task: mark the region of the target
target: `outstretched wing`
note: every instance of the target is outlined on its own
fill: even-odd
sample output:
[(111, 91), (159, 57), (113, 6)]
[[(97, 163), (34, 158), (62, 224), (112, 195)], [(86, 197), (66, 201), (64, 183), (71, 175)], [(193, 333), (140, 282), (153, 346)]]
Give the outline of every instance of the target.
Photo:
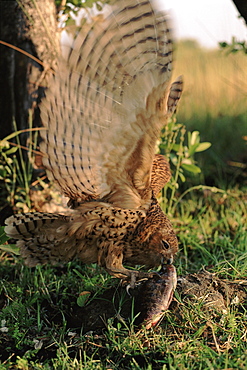
[(76, 201), (103, 198), (115, 205), (127, 208), (137, 208), (144, 204), (150, 197), (151, 173), (156, 141), (167, 118), (175, 109), (177, 101), (181, 93), (181, 78), (173, 85), (169, 95), (169, 83), (171, 75), (172, 53), (172, 40), (166, 16), (157, 10), (153, 1), (141, 0), (116, 0), (110, 14), (103, 20), (94, 22), (86, 32), (82, 29), (75, 39), (67, 58), (59, 62), (57, 73), (41, 105), (41, 118), (48, 131), (43, 131), (43, 141), (41, 148), (44, 154), (43, 162), (46, 167), (65, 195)]

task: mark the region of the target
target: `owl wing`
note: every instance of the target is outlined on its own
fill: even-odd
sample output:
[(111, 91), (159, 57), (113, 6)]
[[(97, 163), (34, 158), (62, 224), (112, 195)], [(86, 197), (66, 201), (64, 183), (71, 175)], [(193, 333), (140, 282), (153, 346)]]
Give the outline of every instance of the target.
[(64, 194), (74, 201), (81, 201), (100, 198), (124, 208), (140, 208), (150, 196), (151, 173), (156, 141), (167, 119), (174, 111), (181, 92), (182, 79), (178, 79), (169, 90), (172, 60), (172, 40), (166, 16), (158, 11), (152, 1), (116, 0), (110, 13), (103, 20), (92, 22), (86, 32), (82, 29), (75, 39), (66, 59), (59, 62), (57, 72), (41, 105), (41, 118), (46, 129), (42, 134), (41, 150), (44, 154), (43, 162), (52, 178), (59, 186)]

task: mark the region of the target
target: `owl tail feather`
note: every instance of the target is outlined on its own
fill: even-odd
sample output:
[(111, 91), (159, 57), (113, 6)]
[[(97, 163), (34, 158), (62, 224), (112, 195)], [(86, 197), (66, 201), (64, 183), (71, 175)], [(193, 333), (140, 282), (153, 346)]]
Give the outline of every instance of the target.
[(67, 230), (69, 225), (67, 216), (45, 213), (34, 212), (34, 213), (18, 214), (10, 217), (5, 221), (6, 225), (5, 230), (7, 236), (14, 239), (18, 239), (17, 244), (20, 249), (21, 256), (24, 258), (26, 266), (32, 267), (38, 264), (47, 264), (45, 263), (57, 264), (61, 262), (66, 262), (73, 259), (75, 253), (74, 242), (68, 237)]

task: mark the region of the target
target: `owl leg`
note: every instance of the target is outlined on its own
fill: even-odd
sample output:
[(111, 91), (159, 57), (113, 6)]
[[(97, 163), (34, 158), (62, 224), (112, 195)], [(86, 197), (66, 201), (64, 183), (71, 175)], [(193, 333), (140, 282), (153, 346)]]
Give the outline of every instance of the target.
[(127, 283), (130, 287), (134, 289), (137, 281), (141, 279), (146, 278), (148, 274), (136, 270), (132, 270), (126, 269), (123, 265), (123, 252), (121, 246), (114, 243), (108, 243), (107, 247), (102, 245), (99, 249), (98, 260), (98, 264), (102, 266), (106, 269), (108, 273), (114, 276), (123, 280), (123, 283)]
[(122, 279), (122, 283), (128, 290), (129, 288), (133, 289), (135, 288), (137, 283), (144, 278), (144, 274), (145, 275), (145, 279), (148, 275), (148, 274), (134, 270), (129, 270), (123, 267), (123, 265), (115, 269), (115, 265), (113, 269), (112, 266), (106, 267), (107, 272), (115, 277), (120, 278)]
[[(115, 277), (123, 279), (130, 276), (130, 270), (124, 268), (123, 263), (123, 253), (122, 248), (121, 246), (114, 243), (109, 243), (111, 244), (107, 246), (105, 253), (101, 256), (101, 265), (103, 264), (106, 269), (110, 274), (115, 276)], [(104, 262), (103, 260), (102, 262), (102, 257), (103, 257)]]

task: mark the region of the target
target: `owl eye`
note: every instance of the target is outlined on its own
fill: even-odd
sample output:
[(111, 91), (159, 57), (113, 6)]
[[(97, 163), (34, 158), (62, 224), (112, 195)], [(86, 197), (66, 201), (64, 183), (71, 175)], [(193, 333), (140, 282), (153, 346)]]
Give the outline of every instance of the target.
[(163, 248), (165, 249), (169, 249), (170, 247), (169, 243), (166, 241), (162, 240)]

